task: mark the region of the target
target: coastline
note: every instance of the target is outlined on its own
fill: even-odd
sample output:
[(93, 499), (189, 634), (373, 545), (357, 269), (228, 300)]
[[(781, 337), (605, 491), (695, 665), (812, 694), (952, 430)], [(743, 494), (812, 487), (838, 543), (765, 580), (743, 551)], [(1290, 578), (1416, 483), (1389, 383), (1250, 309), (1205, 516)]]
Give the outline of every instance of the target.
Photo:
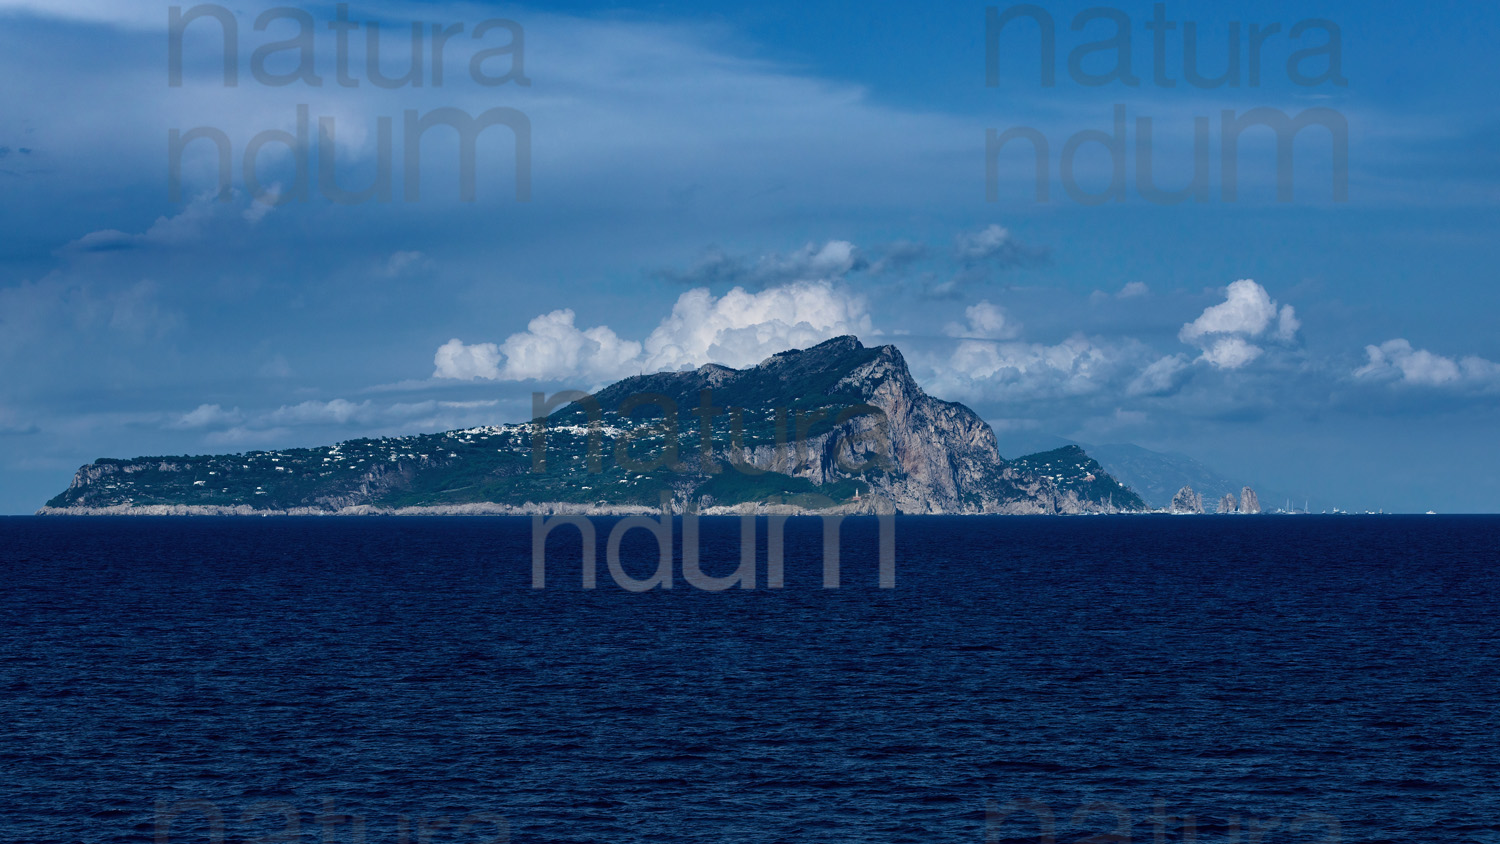
[[(162, 505), (56, 508), (44, 507), (34, 512), (35, 516), (64, 517), (110, 516), (159, 517), (201, 516), (206, 517), (312, 517), (379, 516), (411, 517), (436, 516), (661, 516), (661, 509), (639, 505), (600, 506), (554, 502), (538, 504), (509, 505), (489, 503), (392, 508), (360, 505), (333, 510), (319, 508), (259, 509), (244, 505), (229, 506), (207, 505)], [(785, 505), (756, 504), (752, 506), (715, 506), (704, 508), (697, 514), (703, 516), (771, 515), (879, 515), (871, 506), (853, 505), (814, 509)], [(671, 515), (684, 515), (680, 509), (673, 508)]]
[[(440, 516), (599, 516), (604, 517), (661, 516), (662, 508), (639, 505), (586, 505), (563, 502), (530, 503), (519, 505), (483, 503), (392, 508), (369, 505), (356, 505), (334, 510), (322, 508), (257, 509), (246, 505), (118, 505), (103, 507), (40, 508), (31, 515), (39, 517), (357, 517), (380, 516), (405, 517)], [(698, 509), (696, 516), (877, 516), (890, 514), (906, 516), (1065, 516), (1088, 515), (1171, 515), (1152, 511), (1115, 511), (1051, 512), (1036, 508), (958, 512), (913, 513), (879, 507), (868, 500), (817, 509), (784, 504), (715, 505)], [(674, 506), (669, 513), (673, 516), (686, 515), (683, 507)]]

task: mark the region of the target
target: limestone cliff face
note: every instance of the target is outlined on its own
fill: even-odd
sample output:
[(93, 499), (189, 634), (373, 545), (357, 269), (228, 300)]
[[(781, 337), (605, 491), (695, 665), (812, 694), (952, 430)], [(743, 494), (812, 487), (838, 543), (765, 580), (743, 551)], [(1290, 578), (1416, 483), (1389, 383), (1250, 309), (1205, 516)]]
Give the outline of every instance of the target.
[(1238, 512), (1238, 504), (1233, 494), (1226, 494), (1220, 501), (1217, 509), (1217, 513), (1222, 514), (1230, 514)]
[(1191, 486), (1184, 486), (1173, 498), (1170, 510), (1176, 514), (1203, 514), (1204, 510), (1201, 495), (1193, 490)]
[[(804, 449), (770, 445), (725, 451), (724, 457), (822, 484), (859, 476), (871, 485), (873, 494), (889, 501), (901, 512), (916, 514), (1068, 514), (1123, 511), (1128, 508), (1090, 499), (1007, 464), (999, 454), (993, 430), (968, 407), (927, 396), (914, 380), (900, 351), (890, 345), (866, 350), (855, 337), (842, 337), (805, 351), (773, 356), (756, 368), (763, 373), (807, 364), (803, 356), (864, 351), (874, 353), (834, 383), (833, 392), (848, 392), (880, 411), (883, 417), (872, 414), (857, 415), (818, 436), (807, 438)], [(718, 373), (720, 388), (733, 392), (735, 381)], [(856, 471), (862, 465), (874, 468), (887, 460), (881, 471)]]
[(1246, 486), (1242, 490), (1239, 512), (1246, 514), (1257, 514), (1262, 513), (1257, 494), (1252, 488)]

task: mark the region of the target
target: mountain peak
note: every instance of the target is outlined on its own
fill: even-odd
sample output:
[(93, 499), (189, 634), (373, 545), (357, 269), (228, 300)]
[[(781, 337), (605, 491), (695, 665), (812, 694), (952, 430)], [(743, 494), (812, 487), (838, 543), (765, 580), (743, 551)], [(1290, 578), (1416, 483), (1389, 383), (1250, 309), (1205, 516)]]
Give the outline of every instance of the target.
[(866, 348), (855, 335), (841, 335), (805, 348), (794, 348), (775, 353), (764, 359), (758, 366), (765, 367), (795, 360), (819, 359), (863, 350)]
[(860, 350), (866, 348), (855, 335), (842, 335), (824, 341), (812, 347), (808, 351), (818, 350), (839, 351), (847, 351)]

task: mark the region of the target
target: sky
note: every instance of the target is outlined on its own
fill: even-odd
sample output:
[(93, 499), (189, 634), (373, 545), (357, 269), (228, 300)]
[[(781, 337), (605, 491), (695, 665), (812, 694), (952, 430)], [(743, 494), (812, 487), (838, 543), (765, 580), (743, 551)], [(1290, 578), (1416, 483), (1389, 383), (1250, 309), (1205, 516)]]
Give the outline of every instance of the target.
[[(1500, 108), (1492, 49), (1500, 7), (1470, 3), (1320, 2), (994, 5), (979, 3), (549, 3), (182, 4), (176, 40), (171, 5), (123, 0), (0, 0), (0, 513), (32, 513), (94, 458), (281, 448), (528, 419), (533, 391), (595, 388), (629, 374), (718, 363), (739, 367), (843, 333), (898, 346), (928, 393), (970, 405), (993, 426), (1007, 457), (1060, 438), (1189, 454), (1228, 476), (1306, 497), (1317, 508), (1499, 513), (1500, 260)], [(448, 120), (479, 121), (469, 152)]]

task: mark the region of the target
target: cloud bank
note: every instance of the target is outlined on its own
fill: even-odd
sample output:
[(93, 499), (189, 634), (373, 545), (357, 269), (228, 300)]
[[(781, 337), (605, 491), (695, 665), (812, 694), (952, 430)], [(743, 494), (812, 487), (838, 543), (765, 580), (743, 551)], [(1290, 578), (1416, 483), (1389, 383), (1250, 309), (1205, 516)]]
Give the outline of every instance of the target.
[(749, 367), (782, 350), (806, 347), (843, 334), (870, 336), (874, 330), (864, 298), (831, 281), (797, 282), (752, 293), (739, 286), (716, 298), (707, 287), (681, 293), (671, 311), (643, 341), (623, 339), (607, 325), (580, 329), (572, 309), (557, 310), (532, 319), (525, 331), (510, 335), (503, 343), (467, 344), (456, 338), (437, 350), (433, 377), (441, 379), (516, 381), (550, 381), (577, 380), (597, 384), (644, 372), (688, 369), (712, 362), (736, 368)]
[(1440, 355), (1424, 349), (1416, 349), (1408, 340), (1397, 338), (1378, 345), (1366, 346), (1367, 364), (1354, 372), (1355, 379), (1421, 387), (1492, 388), (1500, 386), (1500, 364), (1475, 356), (1468, 356), (1458, 360)]

